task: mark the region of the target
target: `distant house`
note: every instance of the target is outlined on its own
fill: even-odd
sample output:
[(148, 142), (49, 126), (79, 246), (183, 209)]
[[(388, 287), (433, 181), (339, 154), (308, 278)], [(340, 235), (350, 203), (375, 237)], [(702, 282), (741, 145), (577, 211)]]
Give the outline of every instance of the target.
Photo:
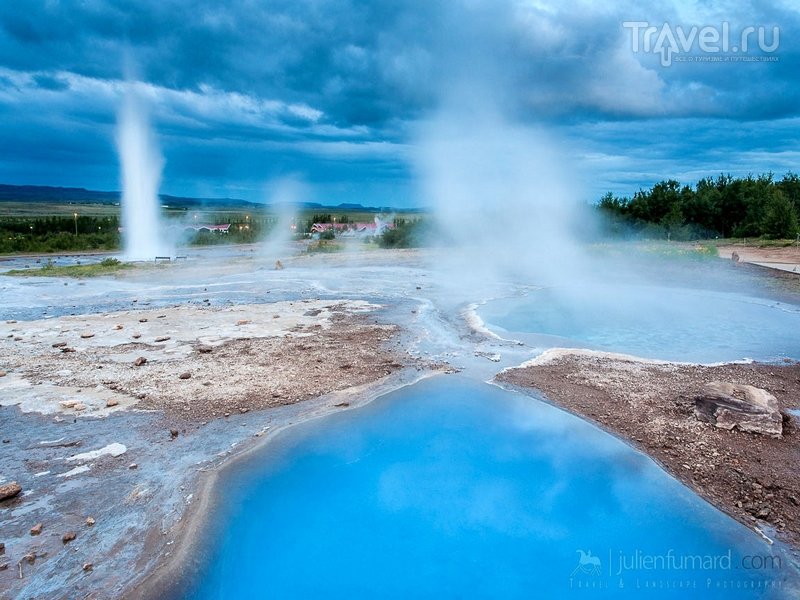
[(320, 233), (331, 230), (338, 231), (342, 231), (348, 228), (349, 224), (339, 223), (314, 223), (310, 229), (311, 233)]
[(226, 224), (213, 225), (205, 224), (200, 224), (186, 225), (183, 230), (193, 230), (197, 232), (205, 231), (210, 232), (228, 234), (231, 224), (230, 223)]
[(310, 229), (311, 233), (321, 233), (332, 230), (338, 233), (353, 235), (355, 234), (368, 235), (379, 235), (385, 229), (395, 229), (394, 223), (380, 223), (370, 222), (368, 223), (314, 223)]

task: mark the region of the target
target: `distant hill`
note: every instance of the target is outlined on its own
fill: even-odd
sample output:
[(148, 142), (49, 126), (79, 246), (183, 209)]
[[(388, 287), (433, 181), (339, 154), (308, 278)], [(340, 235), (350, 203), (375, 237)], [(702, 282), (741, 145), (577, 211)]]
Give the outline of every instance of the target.
[[(12, 185), (0, 184), (0, 202), (30, 202), (70, 204), (119, 204), (122, 193), (115, 191), (95, 191), (82, 188), (24, 185)], [(172, 208), (200, 208), (204, 206), (250, 209), (262, 208), (270, 205), (240, 199), (226, 198), (195, 198), (163, 195), (159, 196), (162, 205), (166, 205)], [(353, 203), (342, 203), (338, 205), (328, 205), (316, 202), (300, 202), (293, 207), (308, 210), (326, 210), (376, 212), (420, 212), (415, 209), (396, 209), (389, 207), (371, 207)], [(286, 205), (274, 205), (273, 208), (279, 208)]]

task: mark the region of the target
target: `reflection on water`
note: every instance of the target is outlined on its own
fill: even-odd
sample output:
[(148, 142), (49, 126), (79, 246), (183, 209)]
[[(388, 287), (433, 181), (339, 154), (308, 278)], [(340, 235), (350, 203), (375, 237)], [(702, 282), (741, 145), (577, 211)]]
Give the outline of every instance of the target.
[(704, 363), (749, 359), (772, 361), (787, 357), (800, 359), (800, 307), (778, 302), (758, 299), (739, 294), (659, 287), (611, 286), (586, 288), (560, 288), (535, 291), (527, 297), (494, 301), (481, 308), (481, 317), (491, 326), (515, 333), (544, 334), (526, 340), (543, 347), (574, 346), (631, 354), (641, 357)]
[[(708, 505), (655, 466), (649, 459), (583, 421), (535, 400), (457, 376), (440, 376), (388, 395), (367, 407), (291, 428), (273, 443), (225, 474), (218, 489), (219, 502), (194, 582), (184, 598), (426, 598), (647, 597), (757, 598), (786, 595), (785, 570), (756, 535)], [(771, 568), (744, 568), (745, 556), (769, 557)], [(759, 581), (775, 582), (778, 592), (748, 589)]]

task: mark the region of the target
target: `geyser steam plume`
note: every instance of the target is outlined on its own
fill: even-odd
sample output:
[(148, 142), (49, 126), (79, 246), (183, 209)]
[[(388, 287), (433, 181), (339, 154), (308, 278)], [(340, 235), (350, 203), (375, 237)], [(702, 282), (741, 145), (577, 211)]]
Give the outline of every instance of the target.
[(128, 260), (151, 260), (157, 256), (172, 256), (171, 246), (165, 242), (159, 216), (159, 202), (158, 193), (163, 161), (154, 139), (144, 106), (132, 84), (128, 84), (122, 106), (118, 115), (117, 146), (121, 162), (123, 192), (121, 201), (122, 211), (122, 232), (124, 255)]
[(563, 283), (565, 279), (579, 277), (584, 269), (583, 253), (575, 236), (574, 225), (580, 210), (576, 192), (568, 176), (567, 157), (557, 139), (542, 128), (515, 124), (489, 106), (447, 106), (433, 118), (421, 123), (417, 143), (416, 166), (424, 198), (433, 208), (439, 231), (450, 251), (439, 258), (443, 273), (457, 274), (455, 283), (468, 289), (479, 284), (502, 281), (522, 282), (549, 285)]

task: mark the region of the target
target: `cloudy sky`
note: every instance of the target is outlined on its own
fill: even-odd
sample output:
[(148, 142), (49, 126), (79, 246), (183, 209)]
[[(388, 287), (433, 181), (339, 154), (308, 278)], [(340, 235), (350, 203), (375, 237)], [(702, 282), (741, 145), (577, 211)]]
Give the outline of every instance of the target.
[[(543, 127), (569, 151), (573, 173), (588, 201), (609, 190), (626, 195), (666, 177), (691, 182), (705, 175), (798, 171), (800, 120), (800, 11), (796, 2), (632, 1), (605, 3), (536, 0), (240, 0), (17, 0), (0, 5), (0, 182), (119, 189), (119, 161), (115, 148), (116, 116), (129, 78), (147, 105), (165, 163), (161, 192), (179, 195), (267, 200), (288, 181), (300, 181), (305, 200), (404, 206), (420, 205), (414, 160), (420, 128), (438, 112), (463, 110), (463, 129), (474, 126), (486, 105), (515, 127)], [(725, 21), (731, 41), (727, 52), (699, 48), (699, 38), (675, 37), (705, 25), (720, 32)], [(633, 29), (625, 22), (640, 22), (658, 28), (648, 52), (642, 28), (634, 52)], [(754, 27), (747, 53), (738, 50), (742, 29)], [(669, 66), (662, 65), (662, 50), (677, 39)], [(758, 27), (764, 28), (763, 49), (758, 46)]]

